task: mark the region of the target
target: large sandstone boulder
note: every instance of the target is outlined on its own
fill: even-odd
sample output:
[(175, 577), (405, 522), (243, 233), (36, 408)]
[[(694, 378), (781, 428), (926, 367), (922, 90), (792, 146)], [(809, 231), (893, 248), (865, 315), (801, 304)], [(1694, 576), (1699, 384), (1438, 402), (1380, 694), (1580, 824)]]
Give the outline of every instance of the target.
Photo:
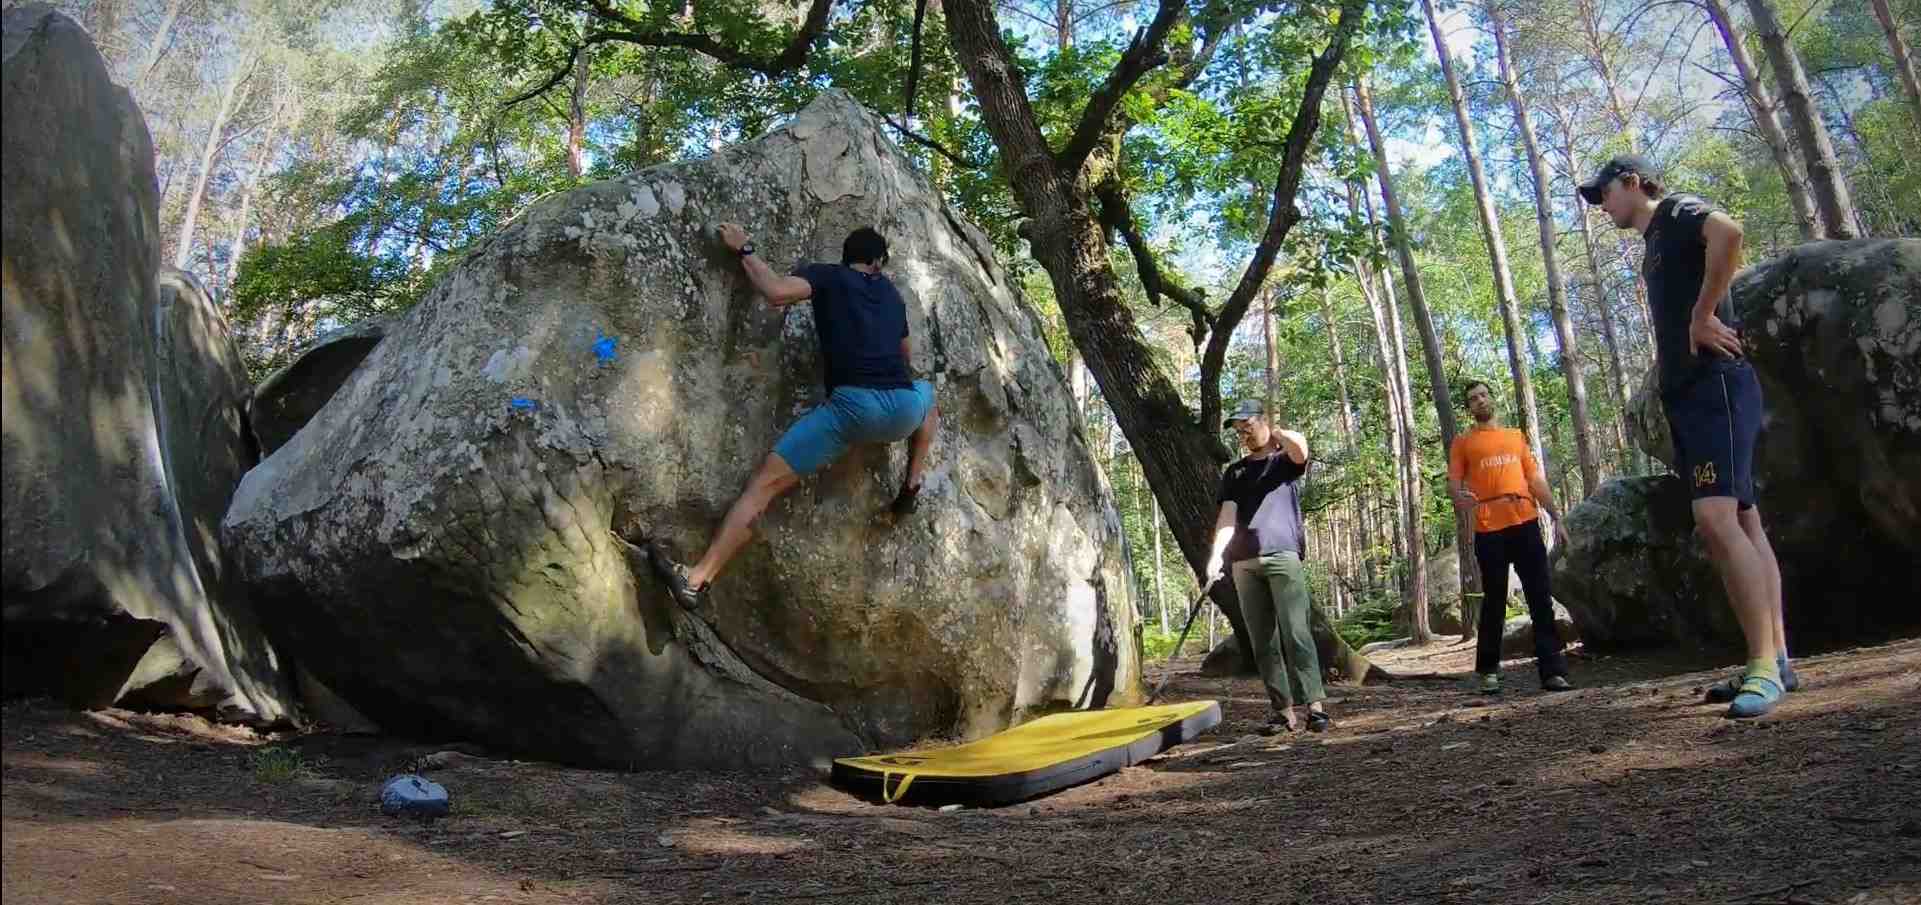
[(321, 409), (386, 334), (392, 322), (392, 316), (382, 315), (369, 318), (323, 335), (297, 354), (292, 361), (267, 377), (254, 389), (248, 413), (263, 456), (268, 455), (282, 446)]
[(112, 703), (158, 638), (169, 635), (183, 659), (208, 672), (207, 684), (229, 691), (236, 713), (271, 721), (287, 716), (290, 698), (265, 638), (228, 598), (217, 528), (239, 476), (254, 460), (239, 422), (246, 389), (225, 323), (199, 288), (172, 275), (156, 281), (156, 191), (151, 140), (131, 96), (110, 81), (104, 63), (79, 25), (46, 6), (26, 6), (4, 13), (4, 189), (4, 339), (0, 354), (0, 404), (4, 425), (4, 550), (0, 557), (0, 594), (4, 595), (7, 694), (55, 694), (85, 706)]
[[(1134, 607), (1118, 521), (1082, 434), (1068, 391), (1010, 274), (999, 269), (985, 235), (952, 213), (865, 111), (831, 91), (783, 128), (704, 160), (662, 167), (541, 199), (457, 265), (389, 332), (310, 422), (245, 478), (225, 530), (276, 637), (314, 677), (383, 727), (465, 735), (511, 750), (568, 761), (639, 767), (723, 767), (808, 760), (940, 734), (972, 736), (1000, 729), (1030, 710), (1133, 702), (1140, 693)], [(917, 372), (936, 383), (943, 419), (919, 513), (892, 528), (874, 517), (892, 497), (905, 461), (904, 445), (862, 449), (776, 503), (697, 613), (673, 605), (638, 548), (653, 541), (690, 560), (704, 547), (731, 501), (782, 431), (822, 397), (811, 308), (770, 309), (757, 299), (711, 227), (729, 219), (749, 225), (762, 255), (781, 269), (803, 260), (836, 260), (847, 232), (872, 223), (893, 243), (890, 270), (908, 303)]]
[[(1921, 624), (1921, 488), (1921, 239), (1810, 243), (1742, 272), (1731, 289), (1768, 408), (1755, 463), (1759, 504), (1783, 577), (1786, 621), (1792, 641), (1848, 641)], [(1570, 514), (1571, 551), (1555, 561), (1555, 587), (1590, 644), (1735, 643), (1741, 638), (1716, 574), (1694, 529), (1687, 490), (1679, 478), (1661, 477), (1612, 482)], [(1675, 457), (1657, 397), (1646, 386), (1637, 394), (1629, 424), (1642, 450), (1671, 467)]]

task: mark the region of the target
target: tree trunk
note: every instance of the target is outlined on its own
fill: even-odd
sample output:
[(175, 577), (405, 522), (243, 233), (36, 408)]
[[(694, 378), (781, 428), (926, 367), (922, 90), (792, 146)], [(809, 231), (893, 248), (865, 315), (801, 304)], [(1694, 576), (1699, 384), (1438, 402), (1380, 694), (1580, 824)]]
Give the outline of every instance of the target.
[(1070, 359), (1068, 376), (1070, 389), (1078, 413), (1085, 417), (1087, 403), (1090, 395), (1087, 371), (1083, 359), (1076, 351)]
[[(1431, 641), (1430, 608), (1425, 571), (1425, 527), (1422, 518), (1423, 486), (1409, 372), (1407, 368), (1405, 342), (1391, 275), (1384, 270), (1379, 274), (1381, 287), (1378, 306), (1366, 287), (1374, 272), (1372, 267), (1356, 259), (1357, 272), (1376, 318), (1377, 333), (1383, 340), (1381, 347), (1388, 394), (1399, 491), (1400, 535), (1404, 540), (1403, 555), (1408, 571), (1404, 589), (1410, 634), (1417, 645)], [(1376, 255), (1386, 258), (1371, 201), (1364, 206), (1365, 183), (1349, 182), (1347, 188), (1350, 210), (1368, 231)], [(1351, 116), (1347, 122), (1352, 135), (1353, 125)]]
[(232, 241), (230, 245), (224, 286), (229, 293), (237, 277), (241, 259), (247, 245), (246, 238), (250, 223), (253, 200), (260, 179), (271, 163), (271, 156), (279, 137), (279, 114), (264, 135), (248, 173), (242, 185), (241, 202)]
[(1276, 399), (1276, 373), (1278, 369), (1277, 354), (1273, 339), (1273, 321), (1272, 304), (1273, 292), (1269, 291), (1262, 294), (1262, 330), (1265, 349), (1265, 410), (1271, 414), (1275, 411)]
[(1486, 6), (1496, 51), (1497, 64), (1523, 144), (1533, 185), (1538, 232), (1549, 297), (1550, 311), (1558, 342), (1562, 369), (1567, 385), (1584, 496), (1593, 496), (1599, 483), (1599, 463), (1593, 447), (1591, 421), (1580, 356), (1568, 312), (1565, 283), (1555, 242), (1554, 209), (1549, 197), (1549, 176), (1508, 51), (1505, 19), (1500, 7), (1501, 0), (1490, 0)]
[(1517, 400), (1530, 446), (1537, 459), (1541, 458), (1540, 433), (1535, 395), (1529, 367), (1522, 357), (1523, 328), (1498, 214), (1491, 195), (1475, 138), (1466, 99), (1431, 0), (1422, 0), (1431, 36), (1441, 64), (1477, 203), (1477, 210), (1491, 261), (1498, 301), (1503, 320), (1510, 368), (1516, 387)]
[(569, 175), (573, 181), (581, 181), (585, 172), (585, 148), (587, 121), (585, 106), (586, 93), (589, 85), (591, 48), (583, 48), (576, 54), (574, 78), (568, 111), (567, 159)]
[[(1622, 345), (1617, 331), (1614, 302), (1607, 293), (1599, 252), (1593, 233), (1589, 207), (1577, 194), (1575, 201), (1577, 217), (1593, 287), (1592, 295), (1608, 356), (1609, 383), (1623, 418), (1615, 418), (1617, 427), (1622, 423), (1631, 396), (1621, 352)], [(1569, 173), (1584, 173), (1571, 132), (1563, 132), (1562, 152)], [(1622, 438), (1623, 465), (1634, 474), (1646, 473), (1641, 466), (1643, 456)]]
[[(1370, 90), (1364, 78), (1355, 83), (1356, 105), (1376, 163), (1377, 182), (1388, 220), (1388, 231), (1400, 265), (1414, 322), (1421, 339), (1424, 360), (1430, 381), (1431, 395), (1441, 433), (1441, 447), (1444, 458), (1449, 455), (1458, 430), (1439, 340), (1425, 297), (1424, 288), (1412, 249), (1408, 229), (1393, 183), (1385, 144), (1375, 113)], [(1479, 590), (1478, 570), (1475, 565), (1471, 531), (1466, 513), (1455, 513), (1455, 550), (1460, 571), (1463, 601)]]
[(1340, 407), (1339, 420), (1345, 450), (1351, 453), (1356, 447), (1355, 429), (1346, 363), (1339, 328), (1331, 302), (1331, 289), (1324, 285), (1321, 292), (1323, 320), (1328, 333)]
[[(184, 0), (170, 0), (145, 54), (130, 77), (129, 90), (137, 98), (142, 97), (142, 90), (148, 77), (157, 66), (170, 41), (172, 28), (184, 6)], [(107, 0), (110, 6), (115, 0)]]
[[(1215, 516), (1214, 491), (1227, 454), (1218, 437), (1218, 427), (1195, 419), (1143, 338), (1116, 284), (1104, 231), (1089, 202), (1092, 193), (1084, 172), (1062, 173), (1024, 90), (1023, 76), (1003, 38), (989, 0), (947, 0), (949, 35), (954, 54), (971, 82), (986, 130), (1005, 161), (1024, 162), (1005, 173), (1011, 191), (1028, 220), (1024, 227), (1032, 254), (1048, 274), (1070, 334), (1143, 467), (1145, 476), (1174, 532), (1182, 554), (1198, 574), (1209, 557)], [(1230, 617), (1245, 663), (1253, 662), (1239, 608), (1229, 583), (1218, 582), (1211, 597)], [(1337, 64), (1345, 41), (1328, 49)], [(1364, 682), (1372, 671), (1364, 669), (1355, 679)], [(1326, 629), (1324, 614), (1314, 620)]]
[(1921, 75), (1917, 75), (1917, 68), (1899, 28), (1887, 0), (1871, 0), (1874, 12), (1885, 33), (1898, 77), (1909, 99), (1917, 132), (1921, 132)]
[(1154, 563), (1153, 591), (1159, 616), (1160, 633), (1165, 636), (1169, 631), (1169, 615), (1164, 591), (1163, 572), (1163, 543), (1160, 510), (1158, 500), (1154, 499), (1152, 503), (1152, 519)]
[(255, 60), (250, 59), (237, 68), (224, 88), (200, 158), (198, 174), (191, 188), (176, 244), (174, 266), (185, 270), (192, 258), (193, 242), (197, 219), (203, 203), (205, 189), (210, 177), (214, 159), (222, 145), (227, 124), (232, 115), (240, 89), (250, 76)]
[(1803, 159), (1806, 163), (1816, 207), (1826, 236), (1835, 239), (1850, 239), (1859, 237), (1855, 212), (1850, 194), (1827, 131), (1816, 110), (1806, 75), (1768, 0), (1747, 0), (1756, 31), (1768, 56)]
[(1779, 122), (1777, 106), (1772, 96), (1760, 79), (1755, 66), (1732, 22), (1724, 0), (1703, 0), (1703, 4), (1716, 27), (1742, 81), (1748, 105), (1760, 134), (1782, 176), (1802, 239), (1810, 241), (1823, 238), (1823, 232), (1805, 181), (1794, 160), (1789, 139)]

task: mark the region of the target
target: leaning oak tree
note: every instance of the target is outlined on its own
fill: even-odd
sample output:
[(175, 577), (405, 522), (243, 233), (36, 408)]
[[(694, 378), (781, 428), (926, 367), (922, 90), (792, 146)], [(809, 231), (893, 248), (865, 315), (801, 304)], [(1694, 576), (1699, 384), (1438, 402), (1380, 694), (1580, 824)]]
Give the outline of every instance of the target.
[[(1221, 379), (1232, 334), (1262, 291), (1288, 233), (1301, 217), (1294, 204), (1328, 87), (1368, 16), (1366, 0), (1340, 0), (1334, 7), (1312, 0), (1288, 3), (1163, 0), (1085, 97), (1067, 105), (1030, 96), (1028, 67), (1002, 32), (992, 0), (953, 0), (923, 5), (895, 1), (915, 24), (900, 80), (917, 85), (923, 26), (940, 30), (967, 82), (993, 161), (984, 163), (916, 130), (912, 119), (889, 119), (901, 136), (937, 153), (943, 164), (1004, 183), (1031, 254), (1048, 276), (1069, 334), (1137, 458), (1185, 559), (1198, 571), (1209, 556), (1219, 470), (1229, 457), (1220, 437)], [(1215, 308), (1161, 265), (1132, 206), (1128, 134), (1169, 99), (1190, 98), (1225, 38), (1236, 31), (1285, 29), (1311, 61), (1284, 130), (1270, 124), (1285, 112), (1263, 107), (1261, 123), (1240, 129), (1270, 163), (1258, 240), (1232, 292)], [(835, 35), (883, 3), (813, 0), (798, 25), (776, 24), (739, 7), (584, 0), (495, 0), (492, 32), (509, 53), (524, 34), (543, 30), (560, 38), (561, 53), (547, 52), (534, 62), (545, 73), (526, 96), (560, 86), (582, 49), (607, 43), (698, 52), (721, 70), (804, 87), (835, 81), (837, 64), (856, 65)], [(1191, 311), (1193, 339), (1201, 351), (1199, 416), (1182, 399), (1178, 383), (1140, 330), (1126, 301), (1112, 259), (1116, 234), (1127, 247), (1150, 303), (1174, 302)], [(1314, 628), (1324, 664), (1360, 682), (1384, 674), (1342, 641), (1317, 607)], [(1246, 663), (1248, 637), (1232, 589), (1221, 581), (1212, 598), (1229, 617)], [(847, 86), (859, 96), (874, 96), (872, 82)], [(909, 117), (920, 109), (907, 89)], [(1301, 35), (1312, 29), (1318, 53)]]

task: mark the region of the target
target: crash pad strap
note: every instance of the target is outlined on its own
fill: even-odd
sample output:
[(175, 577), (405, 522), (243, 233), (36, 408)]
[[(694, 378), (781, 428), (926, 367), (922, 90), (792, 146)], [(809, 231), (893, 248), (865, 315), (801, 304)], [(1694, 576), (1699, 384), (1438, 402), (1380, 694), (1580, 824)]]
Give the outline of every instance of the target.
[(904, 770), (900, 775), (900, 782), (889, 792), (888, 783), (894, 774), (890, 771), (883, 771), (881, 784), (884, 803), (890, 804), (894, 803), (904, 796), (917, 774)]

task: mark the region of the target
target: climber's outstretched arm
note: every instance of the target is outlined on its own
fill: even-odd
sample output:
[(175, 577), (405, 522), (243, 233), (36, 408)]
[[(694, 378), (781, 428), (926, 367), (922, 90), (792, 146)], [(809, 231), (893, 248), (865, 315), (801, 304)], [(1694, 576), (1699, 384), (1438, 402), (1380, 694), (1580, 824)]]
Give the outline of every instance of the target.
[(812, 285), (798, 276), (776, 274), (767, 263), (755, 254), (749, 237), (741, 226), (725, 222), (718, 227), (719, 235), (724, 244), (740, 257), (744, 271), (755, 288), (772, 306), (781, 307), (809, 299), (812, 294)]

